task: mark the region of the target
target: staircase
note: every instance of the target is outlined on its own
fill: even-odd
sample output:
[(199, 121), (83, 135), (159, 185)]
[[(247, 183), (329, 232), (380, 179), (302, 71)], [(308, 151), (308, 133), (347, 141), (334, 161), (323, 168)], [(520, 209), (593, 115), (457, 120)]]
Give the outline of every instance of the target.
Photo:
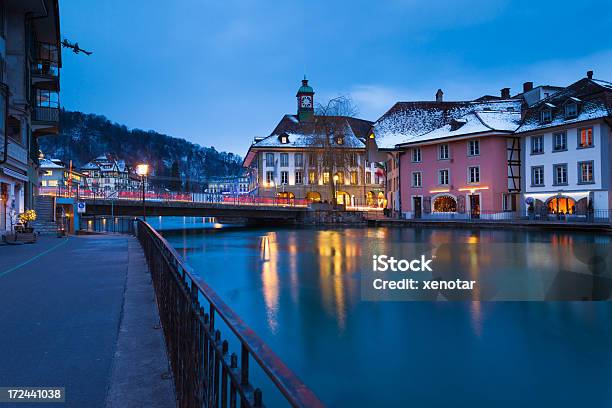
[(55, 221), (55, 197), (51, 196), (37, 196), (35, 200), (35, 210), (37, 214), (37, 219), (31, 225), (36, 233), (43, 235), (56, 234), (57, 232), (57, 225)]

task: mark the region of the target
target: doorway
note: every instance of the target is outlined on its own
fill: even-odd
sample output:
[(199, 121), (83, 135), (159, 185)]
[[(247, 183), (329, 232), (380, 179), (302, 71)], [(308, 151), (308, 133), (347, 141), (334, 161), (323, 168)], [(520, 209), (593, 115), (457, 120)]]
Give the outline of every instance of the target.
[(413, 197), (413, 201), (414, 217), (416, 219), (420, 219), (422, 216), (422, 197)]
[(470, 214), (472, 219), (479, 219), (480, 217), (480, 196), (475, 194), (471, 194), (473, 195), (469, 195), (470, 209)]

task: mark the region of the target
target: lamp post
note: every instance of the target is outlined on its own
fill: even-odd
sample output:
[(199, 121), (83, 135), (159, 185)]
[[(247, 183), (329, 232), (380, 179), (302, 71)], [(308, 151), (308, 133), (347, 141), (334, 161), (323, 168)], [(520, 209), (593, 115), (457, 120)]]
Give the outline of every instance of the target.
[(145, 182), (147, 174), (148, 174), (149, 168), (148, 164), (140, 164), (136, 166), (136, 173), (141, 177), (142, 189), (142, 199), (143, 217), (143, 221), (146, 221), (146, 217), (145, 196)]
[(334, 198), (334, 207), (335, 209), (338, 203), (337, 196), (337, 183), (339, 179), (338, 173), (333, 176)]

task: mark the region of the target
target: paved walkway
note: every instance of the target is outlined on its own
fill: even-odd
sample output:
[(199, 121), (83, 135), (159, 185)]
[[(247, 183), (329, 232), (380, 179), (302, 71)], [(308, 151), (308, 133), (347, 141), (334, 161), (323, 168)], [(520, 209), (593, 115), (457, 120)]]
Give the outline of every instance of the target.
[[(140, 248), (134, 238), (125, 236), (83, 236), (66, 238), (42, 237), (36, 244), (16, 246), (0, 246), (0, 386), (62, 386), (66, 388), (66, 404), (43, 404), (47, 406), (92, 407), (117, 406), (175, 406), (171, 381), (162, 379), (162, 375), (167, 371), (162, 332), (153, 328), (158, 318), (151, 285)], [(122, 392), (129, 392), (122, 404), (118, 404)], [(140, 350), (126, 345), (141, 344)], [(141, 381), (128, 383), (137, 378)], [(17, 404), (25, 407), (31, 404)]]

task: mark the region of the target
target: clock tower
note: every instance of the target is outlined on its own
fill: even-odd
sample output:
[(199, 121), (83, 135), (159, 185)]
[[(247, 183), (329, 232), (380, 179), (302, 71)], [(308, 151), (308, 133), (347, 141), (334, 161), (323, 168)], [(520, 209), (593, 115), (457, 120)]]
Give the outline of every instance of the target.
[(297, 115), (300, 122), (312, 121), (314, 114), (314, 92), (312, 87), (308, 85), (308, 81), (305, 75), (302, 81), (302, 85), (299, 89), (296, 96), (298, 105), (298, 111)]

